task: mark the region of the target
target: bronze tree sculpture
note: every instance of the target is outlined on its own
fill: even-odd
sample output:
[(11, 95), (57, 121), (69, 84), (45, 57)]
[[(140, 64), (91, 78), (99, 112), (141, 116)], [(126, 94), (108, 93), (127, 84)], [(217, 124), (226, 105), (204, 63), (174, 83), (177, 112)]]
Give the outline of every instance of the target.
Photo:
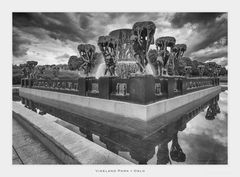
[(182, 58), (185, 51), (186, 51), (187, 47), (185, 44), (176, 44), (172, 49), (171, 53), (173, 53), (174, 57), (174, 63), (173, 61), (174, 65), (174, 74), (176, 75), (180, 74), (178, 72), (179, 66), (179, 62)]
[(91, 71), (91, 69), (95, 66), (97, 58), (97, 53), (95, 51), (96, 49), (94, 45), (88, 44), (81, 44), (79, 45), (78, 46), (78, 50), (80, 55), (80, 59), (82, 62), (81, 66), (80, 64), (80, 69), (83, 69), (85, 74), (88, 76)]
[(154, 35), (156, 27), (156, 25), (151, 21), (145, 21), (143, 22), (136, 22), (133, 26), (132, 31), (133, 35), (131, 37), (132, 45), (134, 53), (134, 56), (136, 60), (138, 65), (141, 72), (145, 73), (145, 68), (148, 63), (148, 61), (146, 55), (149, 49), (150, 45), (150, 44), (154, 44)]
[[(167, 74), (172, 75), (174, 71), (174, 60), (175, 56), (174, 55), (170, 53), (176, 42), (176, 39), (173, 37), (168, 36), (164, 37), (160, 37), (156, 40), (155, 45), (156, 43), (156, 48), (158, 52), (158, 55), (162, 58), (163, 62), (163, 66), (165, 74)], [(168, 47), (170, 47), (171, 48), (169, 52), (167, 48)]]
[(25, 78), (34, 78), (33, 71), (34, 73), (34, 70), (35, 66), (39, 63), (36, 61), (27, 61), (26, 64), (22, 65), (23, 67), (22, 71), (24, 75)]
[(109, 36), (100, 36), (98, 39), (98, 44), (99, 48), (103, 55), (105, 61), (106, 67), (106, 69), (104, 75), (106, 75), (109, 71), (110, 76), (114, 76), (115, 74), (116, 60), (117, 46), (118, 42), (116, 38)]

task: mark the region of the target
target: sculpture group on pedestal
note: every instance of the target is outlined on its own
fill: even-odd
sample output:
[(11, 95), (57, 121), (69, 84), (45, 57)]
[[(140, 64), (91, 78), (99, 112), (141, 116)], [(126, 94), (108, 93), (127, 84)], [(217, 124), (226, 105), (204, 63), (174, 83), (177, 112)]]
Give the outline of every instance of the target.
[(131, 39), (134, 52), (134, 58), (135, 58), (137, 63), (139, 66), (141, 72), (144, 73), (146, 72), (145, 68), (148, 63), (147, 57), (147, 53), (149, 49), (150, 45), (150, 44), (154, 44), (154, 35), (156, 27), (154, 23), (150, 21), (147, 21), (143, 22), (136, 22), (133, 26), (132, 30), (132, 34)]
[[(156, 47), (158, 55), (158, 60), (163, 62), (163, 71), (162, 71), (164, 75), (168, 75), (166, 74), (173, 75), (174, 73), (174, 56), (171, 51), (174, 46), (176, 42), (175, 38), (173, 37), (165, 36), (167, 37), (161, 37), (156, 40)], [(170, 51), (168, 51), (168, 47), (170, 47)], [(161, 73), (160, 75), (162, 75)]]
[(23, 67), (22, 71), (25, 78), (34, 78), (34, 72), (35, 66), (39, 63), (35, 61), (26, 61), (28, 62), (21, 67)]
[[(177, 40), (173, 37), (168, 36), (164, 37), (160, 37), (155, 41), (156, 49), (148, 51), (151, 44), (154, 44), (154, 37), (156, 26), (152, 21), (145, 21), (141, 22), (137, 22), (133, 25), (132, 29), (118, 29), (110, 32), (109, 35), (99, 37), (97, 44), (101, 52), (104, 59), (105, 64), (105, 68), (104, 75), (114, 76), (116, 75), (121, 78), (129, 78), (133, 74), (150, 74), (146, 72), (146, 67), (149, 62), (154, 66), (155, 70), (155, 75), (159, 76), (166, 75), (178, 75), (178, 64), (187, 48), (186, 44), (175, 44)], [(71, 56), (69, 61), (69, 68), (75, 68), (70, 64), (78, 63), (77, 68), (83, 69), (87, 75), (93, 67), (95, 60), (98, 60), (94, 57), (95, 51), (95, 46), (88, 44), (80, 44), (78, 47), (80, 58), (76, 56)]]
[(87, 77), (89, 74), (98, 61), (97, 62), (98, 57), (98, 53), (96, 53), (96, 49), (94, 45), (88, 44), (81, 44), (79, 45), (78, 46), (78, 52), (79, 50), (80, 57), (75, 56), (71, 56), (69, 59), (68, 64), (70, 70), (83, 70)]
[(109, 36), (100, 36), (98, 39), (98, 44), (99, 48), (103, 55), (105, 62), (106, 68), (104, 74), (105, 76), (108, 72), (110, 75), (110, 76), (114, 76), (115, 75), (116, 59), (117, 41), (117, 39), (113, 37)]

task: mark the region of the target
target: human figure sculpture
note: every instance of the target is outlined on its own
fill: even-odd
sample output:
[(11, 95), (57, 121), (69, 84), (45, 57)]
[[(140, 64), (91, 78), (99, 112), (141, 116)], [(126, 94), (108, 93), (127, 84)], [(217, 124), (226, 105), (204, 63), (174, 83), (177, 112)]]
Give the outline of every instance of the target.
[(148, 63), (148, 61), (146, 55), (150, 46), (150, 44), (154, 44), (154, 35), (156, 27), (156, 26), (153, 22), (149, 21), (145, 21), (143, 22), (137, 22), (133, 25), (132, 32), (131, 40), (134, 53), (134, 57), (136, 60), (140, 70), (143, 73), (145, 73), (145, 68)]
[(159, 55), (158, 54), (157, 50), (153, 49), (154, 50), (150, 50), (148, 53), (148, 56), (150, 63), (154, 66), (155, 70), (157, 76), (162, 76), (162, 70), (164, 62), (163, 63), (163, 58)]
[(80, 59), (82, 62), (81, 66), (80, 64), (80, 69), (83, 69), (85, 74), (88, 76), (91, 70), (94, 65), (96, 58), (95, 51), (96, 49), (94, 45), (88, 44), (81, 44), (79, 45), (78, 46), (78, 50), (80, 55)]
[[(162, 58), (163, 62), (163, 67), (165, 74), (173, 75), (174, 73), (174, 61), (175, 55), (172, 53), (170, 53), (176, 42), (176, 39), (173, 37), (167, 36), (165, 37), (160, 37), (156, 40), (155, 45), (156, 43), (156, 48), (158, 52), (158, 56)], [(167, 48), (168, 47), (170, 47), (171, 48), (169, 52)]]
[(109, 36), (100, 36), (98, 39), (98, 44), (99, 48), (102, 53), (103, 54), (106, 66), (105, 72), (104, 74), (105, 76), (108, 72), (110, 75), (110, 76), (114, 76), (115, 74), (116, 60), (116, 56), (117, 46), (118, 42), (116, 38)]

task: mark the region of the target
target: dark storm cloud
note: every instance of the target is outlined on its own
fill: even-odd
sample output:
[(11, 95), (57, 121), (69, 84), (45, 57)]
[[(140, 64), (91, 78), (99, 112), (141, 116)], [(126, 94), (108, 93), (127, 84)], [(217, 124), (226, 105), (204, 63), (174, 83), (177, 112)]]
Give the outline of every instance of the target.
[[(203, 62), (209, 61), (213, 59), (218, 59), (223, 60), (223, 59), (227, 60), (227, 37), (225, 36), (211, 44), (207, 47), (203, 49), (197, 51), (190, 54), (190, 57), (195, 60), (197, 60)], [(226, 62), (228, 61), (222, 61), (222, 63), (226, 65)]]
[(62, 41), (70, 40), (76, 42), (87, 42), (90, 37), (91, 39), (94, 35), (91, 31), (87, 30), (89, 25), (88, 15), (84, 13), (82, 14), (81, 15), (79, 19), (80, 25), (79, 25), (71, 19), (72, 18), (67, 15), (69, 14), (61, 13), (13, 13), (13, 26), (15, 27), (22, 28), (26, 27), (31, 28), (40, 28), (45, 30), (49, 33), (47, 34), (54, 39), (58, 39)]
[(204, 38), (196, 45), (190, 50), (186, 53), (188, 54), (195, 51), (202, 49), (208, 46), (222, 38), (227, 36), (227, 19), (222, 19), (216, 20), (219, 18), (223, 15), (228, 15), (225, 13), (176, 13), (172, 19), (171, 22), (173, 28), (181, 28), (186, 24), (196, 25), (196, 31), (199, 33), (203, 33), (202, 35)]
[(222, 22), (213, 23), (207, 26), (205, 27), (207, 27), (207, 31), (205, 36), (205, 40), (204, 40), (196, 46), (195, 46), (194, 50), (198, 50), (206, 47), (207, 46), (208, 46), (217, 41), (223, 37), (226, 37), (227, 35), (227, 22), (225, 21), (220, 21)]
[(58, 62), (64, 59), (62, 54), (67, 53), (73, 55), (77, 52), (76, 47), (77, 43), (90, 43), (96, 45), (97, 40), (99, 35), (106, 35), (113, 30), (123, 28), (131, 28), (134, 23), (138, 21), (153, 21), (156, 25), (157, 29), (155, 35), (156, 38), (162, 35), (171, 35), (176, 37), (180, 41), (184, 41), (188, 46), (185, 56), (204, 61), (216, 58), (226, 57), (228, 51), (224, 50), (212, 50), (208, 51), (209, 47), (213, 49), (224, 47), (224, 46), (215, 43), (225, 36), (227, 40), (227, 14), (221, 13), (155, 13), (129, 12), (123, 13), (119, 12), (113, 13), (97, 13), (13, 13), (13, 55), (20, 58), (28, 54), (32, 57), (36, 57), (36, 53), (27, 52), (28, 50), (32, 51), (35, 50), (43, 55), (45, 51), (51, 54), (39, 59), (45, 62), (50, 60), (48, 56), (52, 55), (56, 62)]
[(30, 45), (31, 43), (31, 41), (20, 36), (18, 33), (14, 32), (13, 33), (13, 39), (12, 44), (13, 56), (17, 57), (21, 57), (27, 55), (28, 48), (23, 45), (25, 44)]
[(182, 27), (186, 24), (188, 23), (195, 24), (195, 23), (199, 24), (206, 25), (215, 21), (215, 19), (223, 14), (224, 13), (176, 13), (171, 21), (173, 27), (177, 28), (181, 28)]

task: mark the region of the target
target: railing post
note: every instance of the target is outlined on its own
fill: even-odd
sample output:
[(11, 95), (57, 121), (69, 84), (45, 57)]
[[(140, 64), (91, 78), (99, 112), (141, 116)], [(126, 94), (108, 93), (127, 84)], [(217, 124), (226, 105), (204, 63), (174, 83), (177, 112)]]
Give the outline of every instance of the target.
[(219, 84), (219, 77), (216, 77), (216, 86), (220, 85)]
[(172, 98), (174, 95), (174, 86), (176, 81), (175, 78), (170, 77), (166, 78), (168, 79), (167, 84), (168, 82), (167, 88), (168, 98)]
[(23, 81), (23, 87), (26, 87), (26, 78), (24, 78)]
[(79, 95), (86, 96), (86, 92), (87, 88), (86, 78), (82, 77), (81, 76), (78, 80), (78, 89)]
[(28, 77), (25, 81), (25, 87), (29, 87), (29, 80)]
[(182, 78), (181, 81), (181, 94), (185, 94), (187, 90), (187, 79), (186, 78)]
[(213, 81), (213, 86), (216, 86), (216, 78), (214, 76)]
[(101, 98), (110, 99), (110, 94), (112, 91), (112, 79), (116, 77), (100, 77), (98, 82), (99, 84), (99, 97)]

